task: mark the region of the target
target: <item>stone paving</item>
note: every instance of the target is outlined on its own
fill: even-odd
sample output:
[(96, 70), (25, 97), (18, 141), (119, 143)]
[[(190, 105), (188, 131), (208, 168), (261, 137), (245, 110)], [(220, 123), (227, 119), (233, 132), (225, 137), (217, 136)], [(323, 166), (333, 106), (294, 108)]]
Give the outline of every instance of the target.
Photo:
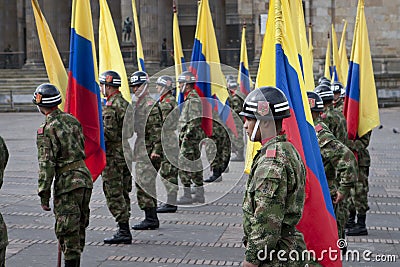
[[(115, 232), (116, 224), (107, 207), (102, 191), (101, 178), (95, 182), (91, 205), (91, 213), (90, 224), (87, 230), (87, 243), (82, 258), (81, 266), (164, 266), (168, 267), (177, 266), (181, 267), (196, 266), (241, 266), (244, 250), (241, 243), (242, 233), (242, 217), (241, 205), (246, 175), (242, 176), (243, 164), (230, 162), (230, 172), (223, 175), (223, 183), (206, 186), (206, 198), (214, 201), (203, 206), (179, 208), (177, 214), (159, 214), (161, 225), (160, 230), (150, 231), (133, 231), (133, 245), (106, 245), (101, 241)], [(54, 232), (54, 213), (42, 211), (37, 193), (37, 172), (38, 168), (35, 141), (36, 130), (44, 118), (39, 113), (0, 113), (0, 134), (5, 140), (10, 152), (10, 159), (6, 170), (3, 187), (0, 192), (0, 209), (7, 224), (10, 244), (7, 248), (7, 266), (56, 266), (57, 258), (57, 244)], [(370, 147), (372, 166), (370, 170), (370, 184), (369, 201), (371, 209), (368, 213), (367, 220), (369, 235), (361, 237), (347, 237), (349, 249), (360, 252), (360, 261), (350, 259), (344, 261), (343, 266), (399, 266), (400, 244), (400, 153), (400, 134), (393, 133), (393, 129), (400, 126), (400, 108), (380, 109), (383, 128), (374, 130)], [(136, 197), (132, 192), (132, 207), (131, 224), (141, 220), (143, 213), (137, 208)], [(388, 263), (376, 262), (377, 256), (388, 261), (392, 254), (397, 262)], [(165, 199), (165, 191), (161, 183), (158, 183), (158, 192)], [(371, 258), (369, 262), (362, 258), (362, 252)]]

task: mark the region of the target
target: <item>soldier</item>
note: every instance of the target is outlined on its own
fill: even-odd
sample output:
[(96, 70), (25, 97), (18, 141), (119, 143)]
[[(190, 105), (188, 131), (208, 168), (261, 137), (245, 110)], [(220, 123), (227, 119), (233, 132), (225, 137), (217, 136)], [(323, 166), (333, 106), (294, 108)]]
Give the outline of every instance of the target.
[(346, 120), (343, 114), (337, 110), (334, 109), (333, 104), (333, 99), (334, 99), (332, 90), (331, 90), (330, 86), (325, 85), (321, 84), (314, 89), (314, 92), (320, 96), (323, 101), (324, 105), (324, 113), (320, 115), (323, 122), (327, 125), (329, 129), (339, 141), (346, 145), (347, 142), (347, 125)]
[(39, 167), (38, 194), (41, 200), (41, 206), (44, 211), (51, 211), (49, 203), (51, 192), (51, 185), (54, 179), (53, 196), (54, 200), (55, 228), (56, 235), (64, 255), (66, 267), (74, 266), (79, 266), (80, 262), (80, 257), (85, 244), (85, 230), (89, 223), (89, 206), (93, 185), (91, 175), (84, 161), (85, 157), (84, 146), (84, 137), (81, 125), (77, 119), (71, 115), (63, 112), (57, 108), (61, 101), (61, 96), (59, 91), (54, 85), (45, 83), (37, 87), (33, 96), (33, 103), (38, 106), (39, 111), (46, 116), (45, 122), (40, 127), (37, 132), (37, 143)]
[[(348, 228), (347, 235), (350, 236), (354, 236), (369, 235), (366, 226), (366, 213), (369, 209), (368, 202), (368, 190), (369, 192), (368, 180), (370, 163), (371, 161), (368, 149), (372, 132), (370, 131), (360, 137), (358, 137), (354, 140), (348, 140), (347, 144), (349, 148), (357, 154), (358, 161), (359, 175), (355, 185), (354, 191), (352, 195), (352, 200), (349, 205), (349, 219), (346, 228)], [(355, 223), (355, 218), (357, 214), (357, 223)]]
[[(288, 100), (280, 89), (273, 87), (262, 87), (249, 93), (244, 102), (243, 110), (240, 114), (246, 117), (244, 128), (251, 141), (261, 143), (262, 147), (254, 157), (253, 162), (247, 183), (243, 202), (244, 230), (245, 260), (242, 266), (282, 266), (276, 256), (269, 257), (270, 253), (265, 252), (266, 259), (260, 259), (260, 252), (268, 247), (268, 252), (284, 250), (287, 254), (295, 249), (300, 255), (306, 248), (302, 234), (297, 231), (295, 227), (301, 218), (304, 205), (306, 172), (305, 167), (299, 154), (292, 144), (286, 140), (286, 136), (282, 130), (282, 120), (290, 116)], [(304, 266), (303, 262), (284, 262), (289, 266)]]
[[(6, 252), (6, 248), (8, 244), (8, 238), (6, 225), (3, 218), (1, 212), (0, 215), (0, 267), (4, 267), (5, 265)], [(4, 171), (6, 167), (8, 161), (9, 155), (7, 147), (2, 137), (0, 135), (0, 188), (2, 188)]]
[(338, 110), (341, 113), (343, 113), (343, 109), (344, 105), (343, 97), (341, 97), (341, 94), (344, 89), (342, 83), (336, 81), (332, 84), (331, 89), (333, 91), (334, 97), (333, 104), (334, 108)]
[[(156, 86), (157, 90), (160, 95), (159, 99), (157, 103), (162, 113), (163, 124), (161, 136), (163, 150), (163, 154), (161, 158), (160, 173), (163, 182), (167, 192), (167, 202), (162, 204), (157, 208), (157, 213), (174, 213), (177, 209), (176, 203), (177, 199), (178, 185), (178, 169), (175, 165), (177, 162), (177, 154), (179, 153), (178, 140), (175, 131), (177, 128), (179, 113), (177, 109), (177, 103), (172, 91), (173, 79), (169, 76), (165, 75), (159, 77), (156, 82)], [(171, 162), (173, 159), (176, 161)]]
[(244, 161), (244, 151), (243, 128), (243, 118), (239, 114), (242, 109), (244, 100), (246, 97), (238, 88), (236, 81), (232, 81), (228, 83), (228, 90), (231, 96), (231, 100), (230, 102), (232, 110), (240, 117), (234, 116), (234, 119), (238, 135), (237, 137), (232, 137), (234, 141), (232, 147), (236, 156), (230, 160), (232, 161), (236, 161), (240, 162)]
[[(125, 116), (128, 108), (132, 109), (129, 103), (123, 98), (119, 89), (121, 85), (121, 77), (117, 72), (109, 70), (101, 74), (99, 78), (101, 91), (108, 100), (102, 109), (103, 118), (104, 136), (106, 148), (106, 166), (102, 173), (103, 191), (107, 201), (108, 208), (118, 224), (118, 231), (110, 238), (103, 239), (105, 244), (131, 244), (132, 238), (129, 226), (130, 210), (130, 199), (129, 194), (132, 189), (132, 176), (125, 160), (123, 146), (123, 129)], [(131, 137), (133, 133), (128, 136), (124, 137), (125, 138)]]
[(330, 84), (330, 81), (327, 77), (323, 76), (321, 76), (318, 81), (318, 83), (319, 85), (324, 82), (329, 82)]
[(349, 148), (336, 139), (327, 126), (320, 120), (320, 113), (323, 112), (324, 107), (323, 102), (320, 96), (314, 92), (307, 92), (307, 94), (314, 123), (325, 171), (326, 176), (328, 183), (336, 217), (339, 238), (345, 239), (345, 233), (344, 228), (347, 218), (347, 209), (345, 206), (345, 199), (350, 196), (350, 191), (354, 184), (355, 178), (358, 174), (357, 162), (355, 156)]
[(160, 110), (153, 98), (149, 95), (148, 84), (148, 74), (142, 71), (137, 71), (131, 75), (129, 84), (133, 91), (137, 100), (136, 102), (134, 116), (134, 128), (137, 135), (134, 147), (135, 173), (137, 197), (139, 208), (145, 212), (145, 219), (131, 228), (135, 230), (153, 230), (159, 228), (159, 221), (157, 216), (156, 183), (157, 172), (160, 168), (161, 158), (162, 153), (161, 140), (162, 114)]
[[(180, 90), (184, 95), (184, 101), (178, 125), (180, 151), (179, 152), (179, 176), (184, 188), (184, 195), (178, 200), (178, 204), (185, 205), (183, 204), (201, 203), (205, 202), (203, 182), (203, 166), (200, 158), (201, 154), (200, 149), (201, 140), (205, 139), (205, 134), (201, 127), (202, 115), (202, 104), (199, 96), (194, 87), (196, 80), (195, 76), (189, 71), (185, 71), (179, 75), (178, 80)], [(190, 186), (193, 182), (195, 185), (195, 195), (192, 199)]]

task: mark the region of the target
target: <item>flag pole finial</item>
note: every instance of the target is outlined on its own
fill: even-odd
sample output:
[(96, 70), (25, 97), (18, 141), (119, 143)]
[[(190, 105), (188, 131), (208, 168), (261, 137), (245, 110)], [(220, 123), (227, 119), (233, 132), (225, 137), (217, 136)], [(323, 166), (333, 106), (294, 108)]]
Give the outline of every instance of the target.
[(243, 24), (243, 28), (246, 28), (247, 27), (246, 20), (244, 18)]
[(177, 13), (176, 1), (174, 0), (173, 3), (173, 12), (176, 13)]

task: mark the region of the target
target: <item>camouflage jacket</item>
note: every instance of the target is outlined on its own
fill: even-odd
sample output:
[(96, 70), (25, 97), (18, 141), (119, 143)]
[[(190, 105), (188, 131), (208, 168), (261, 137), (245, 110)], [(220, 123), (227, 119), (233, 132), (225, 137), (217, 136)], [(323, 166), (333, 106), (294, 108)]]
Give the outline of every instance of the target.
[(178, 123), (180, 114), (177, 105), (176, 99), (173, 95), (171, 91), (169, 91), (162, 95), (158, 101), (158, 104), (162, 114), (162, 119), (163, 123), (162, 127), (161, 138), (163, 154), (168, 154), (170, 158), (172, 153), (176, 153), (179, 151), (178, 140), (176, 133)]
[(268, 251), (275, 249), (279, 249), (279, 241), (286, 240), (297, 237), (296, 242), (304, 242), (303, 237), (295, 228), (301, 217), (304, 205), (306, 172), (305, 167), (299, 154), (291, 143), (286, 140), (286, 135), (279, 135), (266, 142), (255, 156), (253, 162), (247, 183), (243, 203), (243, 208), (244, 218), (243, 223), (246, 247), (246, 260), (254, 264), (259, 264), (260, 262), (257, 257), (257, 252), (268, 246)]
[[(85, 159), (84, 144), (84, 137), (80, 123), (76, 118), (69, 114), (65, 113), (58, 109), (56, 109), (46, 116), (46, 120), (40, 127), (37, 132), (37, 142), (39, 169), (38, 190), (38, 194), (41, 198), (42, 204), (48, 204), (51, 193), (51, 186), (54, 178), (54, 196), (69, 192), (78, 188), (93, 188), (92, 178), (90, 173), (83, 161)], [(71, 166), (79, 162), (83, 163), (74, 168)]]
[(341, 97), (335, 102), (334, 103), (334, 108), (340, 112), (341, 113), (343, 113), (344, 103), (343, 97), (342, 99)]
[(356, 160), (354, 155), (350, 149), (339, 141), (336, 138), (330, 131), (328, 127), (322, 122), (316, 122), (315, 127), (317, 137), (320, 148), (322, 160), (323, 160), (324, 168), (330, 191), (331, 196), (335, 196), (337, 191), (346, 196), (349, 194), (350, 190), (353, 186), (357, 176), (358, 176), (358, 169)]
[[(2, 188), (4, 171), (8, 161), (9, 155), (7, 147), (2, 137), (0, 135), (0, 188)], [(0, 215), (0, 249), (1, 249), (5, 248), (8, 244), (8, 237), (6, 225), (3, 218), (1, 214)]]
[(323, 122), (327, 125), (329, 129), (334, 135), (338, 140), (344, 144), (347, 144), (348, 135), (347, 132), (347, 125), (346, 120), (343, 114), (334, 108), (332, 104), (326, 108), (324, 113), (320, 116)]
[(351, 150), (357, 153), (357, 155), (358, 165), (362, 167), (369, 167), (371, 162), (370, 155), (368, 149), (368, 148), (370, 141), (372, 131), (369, 131), (361, 137), (358, 137), (354, 140), (348, 140), (347, 145)]
[(243, 107), (244, 100), (246, 97), (242, 92), (241, 93), (239, 89), (234, 92), (236, 93), (232, 95), (231, 100), (231, 108), (238, 114), (242, 111)]
[(153, 153), (161, 155), (162, 151), (161, 142), (162, 116), (161, 111), (155, 100), (147, 93), (137, 100), (135, 107), (134, 116), (134, 129), (137, 135), (134, 148), (134, 157), (135, 161), (147, 161), (151, 154)]
[[(120, 91), (116, 91), (116, 93), (108, 97), (106, 104), (102, 107), (103, 120), (104, 134), (106, 149), (106, 154), (107, 158), (112, 158), (118, 161), (125, 162), (123, 146), (123, 139), (127, 139), (133, 136), (133, 125), (128, 125), (129, 120), (125, 120), (125, 116), (130, 114), (132, 114), (128, 112), (132, 110), (131, 105), (121, 95)], [(125, 134), (122, 132), (125, 131)]]
[(201, 132), (203, 132), (201, 127), (202, 117), (203, 116), (202, 111), (202, 105), (201, 100), (198, 94), (194, 88), (187, 95), (185, 99), (179, 120), (178, 128), (179, 132), (180, 139), (185, 138), (192, 140), (198, 140), (202, 136)]

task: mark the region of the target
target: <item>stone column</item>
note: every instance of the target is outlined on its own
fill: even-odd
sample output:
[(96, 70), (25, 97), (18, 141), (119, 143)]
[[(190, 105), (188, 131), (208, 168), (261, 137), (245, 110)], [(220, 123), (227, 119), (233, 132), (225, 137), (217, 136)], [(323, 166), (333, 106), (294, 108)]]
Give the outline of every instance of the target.
[[(44, 66), (43, 58), (41, 52), (40, 44), (37, 32), (36, 24), (31, 3), (31, 0), (25, 0), (25, 7), (26, 29), (26, 59), (24, 68), (43, 68)], [(41, 8), (43, 8), (43, 0), (42, 1), (38, 1)]]

